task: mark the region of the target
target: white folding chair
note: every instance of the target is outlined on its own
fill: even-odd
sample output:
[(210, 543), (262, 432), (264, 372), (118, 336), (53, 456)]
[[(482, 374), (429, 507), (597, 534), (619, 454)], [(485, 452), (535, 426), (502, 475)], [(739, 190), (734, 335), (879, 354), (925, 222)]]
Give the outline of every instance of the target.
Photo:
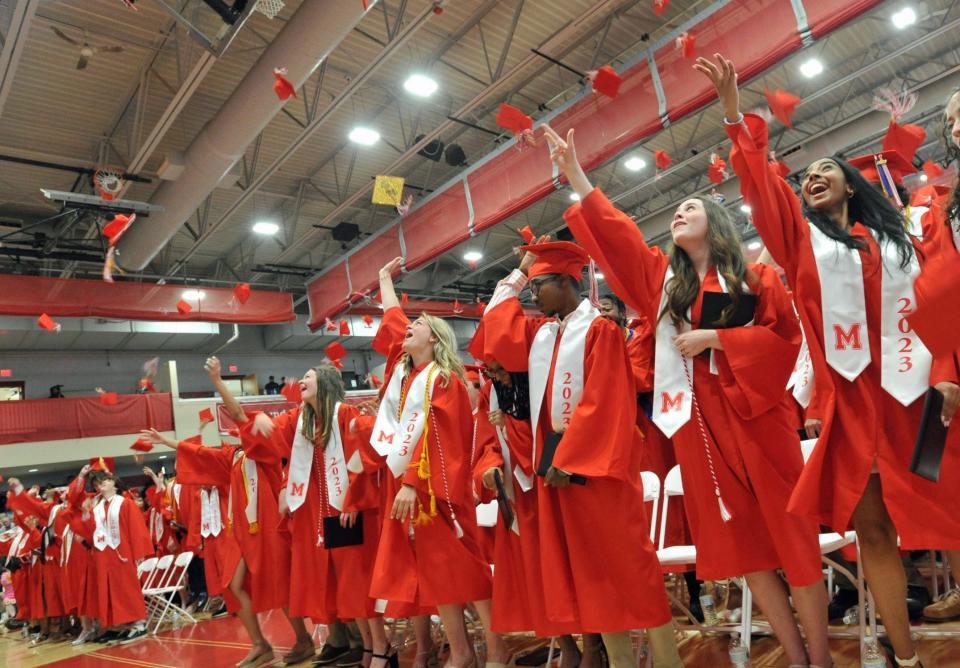
[(154, 566), (146, 577), (141, 580), (141, 586), (145, 601), (148, 614), (148, 625), (155, 617), (164, 602), (162, 598), (153, 593), (162, 586), (166, 581), (172, 567), (174, 558), (173, 555), (165, 555), (159, 558), (153, 557)]
[(643, 471), (640, 473), (644, 497), (644, 503), (652, 502), (653, 506), (649, 517), (650, 525), (649, 533), (651, 542), (655, 542), (658, 517), (658, 511), (661, 492), (661, 483), (657, 474), (651, 471)]
[(176, 617), (183, 615), (192, 623), (196, 624), (197, 620), (186, 610), (173, 602), (174, 597), (186, 583), (187, 569), (193, 557), (193, 552), (188, 551), (180, 553), (174, 560), (173, 555), (166, 555), (158, 562), (157, 571), (166, 560), (166, 567), (163, 577), (156, 580), (153, 586), (143, 592), (153, 600), (157, 611), (156, 620), (152, 633), (156, 635), (160, 626), (169, 614), (171, 621)]

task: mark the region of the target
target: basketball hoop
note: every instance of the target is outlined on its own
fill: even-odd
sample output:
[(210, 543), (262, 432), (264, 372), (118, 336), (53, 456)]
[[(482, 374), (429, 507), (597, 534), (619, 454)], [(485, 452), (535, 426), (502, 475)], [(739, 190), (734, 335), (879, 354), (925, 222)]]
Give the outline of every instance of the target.
[(95, 172), (93, 179), (95, 189), (98, 195), (105, 201), (111, 201), (119, 194), (125, 185), (125, 181), (122, 170), (114, 167), (102, 167)]
[(259, 0), (255, 9), (270, 19), (274, 19), (285, 6), (284, 0)]

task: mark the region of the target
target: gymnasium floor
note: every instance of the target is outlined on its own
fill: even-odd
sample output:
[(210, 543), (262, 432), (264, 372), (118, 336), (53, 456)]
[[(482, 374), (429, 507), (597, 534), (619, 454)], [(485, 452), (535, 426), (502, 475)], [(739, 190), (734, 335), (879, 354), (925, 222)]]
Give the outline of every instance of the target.
[[(108, 668), (112, 666), (138, 666), (146, 668), (231, 668), (246, 655), (249, 647), (240, 623), (236, 618), (226, 617), (166, 631), (129, 645), (106, 646), (90, 644), (75, 648), (67, 642), (42, 644), (33, 648), (14, 631), (0, 636), (0, 666), (22, 668), (49, 666), (60, 668)], [(727, 637), (704, 637), (694, 633), (686, 635), (679, 645), (685, 665), (706, 668), (721, 668), (730, 665), (727, 656)], [(943, 668), (960, 666), (960, 639), (944, 640), (923, 639), (920, 644), (920, 654), (927, 668)], [(754, 640), (752, 651), (751, 668), (786, 668), (788, 663), (775, 640), (765, 637)], [(274, 642), (278, 656), (283, 654), (293, 642), (292, 634), (282, 614), (276, 611), (261, 617), (266, 636)], [(834, 639), (832, 643), (837, 668), (859, 668), (857, 644), (854, 640)], [(401, 652), (401, 665), (410, 666), (415, 656), (412, 645)], [(517, 650), (525, 650), (533, 644), (530, 639), (518, 636), (514, 640)], [(954, 630), (960, 630), (960, 622), (943, 626)], [(296, 666), (310, 666), (309, 661)]]

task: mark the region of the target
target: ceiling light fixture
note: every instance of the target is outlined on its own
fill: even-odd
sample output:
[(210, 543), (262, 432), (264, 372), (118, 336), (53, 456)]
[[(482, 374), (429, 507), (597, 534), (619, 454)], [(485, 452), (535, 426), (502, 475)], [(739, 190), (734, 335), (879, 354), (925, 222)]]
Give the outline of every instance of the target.
[(762, 245), (761, 241), (756, 240), (752, 241), (748, 244), (748, 249), (751, 250), (757, 250), (761, 249)]
[(812, 78), (822, 73), (824, 69), (823, 65), (818, 59), (812, 58), (800, 65), (800, 73), (807, 78)]
[(476, 262), (480, 261), (483, 257), (483, 253), (476, 251), (469, 251), (463, 254), (463, 259), (468, 262)]
[(639, 157), (635, 156), (627, 159), (624, 163), (624, 167), (629, 170), (634, 172), (642, 170), (646, 165), (645, 160)]
[(39, 471), (39, 469), (35, 468), (33, 468), (28, 470), (28, 473), (34, 473)]
[(429, 97), (438, 90), (438, 82), (434, 79), (424, 74), (416, 73), (408, 77), (403, 85), (405, 90), (413, 95), (424, 98)]
[(266, 221), (259, 221), (253, 225), (252, 229), (255, 233), (268, 236), (271, 236), (275, 234), (279, 231), (279, 225), (275, 223)]
[(741, 212), (746, 214), (750, 214), (752, 210), (751, 206), (747, 204), (743, 204), (739, 207)]
[(913, 8), (908, 6), (894, 13), (891, 17), (891, 21), (896, 28), (901, 30), (916, 23), (917, 19), (917, 15)]
[(205, 292), (201, 290), (191, 289), (182, 291), (182, 299), (190, 301), (198, 301), (202, 300), (205, 296)]
[(353, 142), (363, 146), (371, 146), (377, 143), (380, 139), (380, 133), (373, 129), (361, 126), (357, 126), (349, 133), (348, 138)]
[(597, 280), (599, 281), (603, 281), (605, 277), (603, 273), (597, 272), (594, 275)]
[(570, 200), (575, 201), (580, 201), (580, 196), (575, 192), (571, 192), (569, 196)]

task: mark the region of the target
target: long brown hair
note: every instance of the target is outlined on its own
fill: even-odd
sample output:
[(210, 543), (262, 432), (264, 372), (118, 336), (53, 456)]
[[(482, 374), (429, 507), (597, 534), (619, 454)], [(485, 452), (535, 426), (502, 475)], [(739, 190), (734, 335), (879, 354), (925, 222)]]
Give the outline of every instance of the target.
[[(452, 376), (457, 376), (463, 382), (465, 373), (462, 361), (457, 354), (457, 347), (456, 336), (450, 325), (440, 317), (433, 316), (424, 312), (420, 316), (427, 325), (436, 341), (433, 345), (433, 359), (439, 370), (442, 380), (441, 385), (446, 386)], [(408, 376), (414, 369), (412, 358), (405, 352), (401, 358), (404, 362), (404, 368)]]
[[(337, 368), (329, 364), (322, 364), (312, 368), (315, 373), (317, 386), (316, 399), (318, 410), (314, 409), (312, 405), (306, 402), (302, 403), (302, 434), (308, 441), (323, 448), (328, 440), (335, 418), (334, 410), (337, 402), (342, 402), (346, 396), (340, 372)], [(317, 425), (321, 428), (318, 440), (316, 432)]]
[[(947, 120), (945, 111), (942, 121), (941, 133), (947, 158), (946, 163), (948, 166), (951, 162), (958, 161), (958, 166), (960, 166), (960, 148), (954, 142), (951, 132), (951, 127)], [(960, 178), (957, 178), (947, 204), (947, 218), (946, 223), (949, 228), (951, 219), (960, 219)], [(958, 87), (947, 97), (947, 106), (955, 96), (960, 96), (960, 87)]]
[[(744, 291), (743, 283), (745, 279), (755, 280), (753, 274), (747, 270), (742, 253), (740, 235), (729, 212), (711, 199), (696, 197), (702, 203), (707, 219), (707, 240), (710, 250), (710, 263), (724, 279), (731, 302), (721, 313), (719, 324), (726, 324), (736, 311)], [(674, 274), (666, 286), (667, 299), (666, 304), (658, 319), (669, 317), (673, 325), (680, 331), (684, 322), (690, 323), (688, 310), (697, 298), (700, 288), (700, 278), (687, 253), (674, 244), (669, 251), (669, 262)]]

